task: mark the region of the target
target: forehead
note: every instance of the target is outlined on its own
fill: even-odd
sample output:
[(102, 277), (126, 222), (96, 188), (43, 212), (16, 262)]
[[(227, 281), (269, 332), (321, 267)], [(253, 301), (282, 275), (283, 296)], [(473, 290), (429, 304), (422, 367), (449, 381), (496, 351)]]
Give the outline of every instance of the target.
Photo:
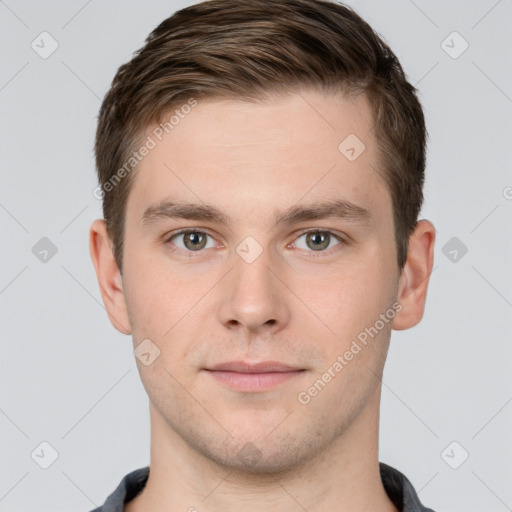
[(128, 201), (128, 214), (133, 213), (140, 217), (148, 207), (170, 197), (180, 200), (197, 201), (224, 206), (234, 211), (275, 213), (277, 204), (288, 207), (299, 202), (305, 203), (326, 199), (340, 199), (350, 201), (368, 209), (389, 207), (390, 200), (384, 181), (377, 171), (379, 156), (373, 132), (373, 117), (368, 100), (364, 95), (349, 98), (339, 95), (327, 95), (314, 91), (303, 92), (256, 103), (236, 100), (212, 100), (197, 102), (195, 107), (171, 112), (162, 124), (149, 127), (144, 136), (151, 139), (152, 147), (138, 165)]

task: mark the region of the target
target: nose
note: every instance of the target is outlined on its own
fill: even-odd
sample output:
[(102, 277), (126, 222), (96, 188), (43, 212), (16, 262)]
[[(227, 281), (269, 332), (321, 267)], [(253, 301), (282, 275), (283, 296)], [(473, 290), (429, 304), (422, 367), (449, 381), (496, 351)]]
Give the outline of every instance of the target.
[(290, 314), (289, 307), (286, 301), (286, 287), (281, 280), (285, 281), (279, 270), (269, 256), (269, 251), (265, 249), (255, 261), (249, 262), (245, 260), (237, 254), (233, 254), (233, 267), (219, 287), (220, 294), (218, 312), (219, 321), (226, 327), (232, 330), (236, 329), (249, 331), (254, 333), (261, 332), (266, 334), (280, 330), (289, 322)]

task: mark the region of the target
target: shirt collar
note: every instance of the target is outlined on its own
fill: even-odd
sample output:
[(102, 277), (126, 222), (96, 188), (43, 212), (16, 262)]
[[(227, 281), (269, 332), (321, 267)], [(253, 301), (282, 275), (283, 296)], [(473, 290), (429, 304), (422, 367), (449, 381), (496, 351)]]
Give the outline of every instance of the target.
[[(381, 478), (386, 492), (391, 500), (400, 512), (434, 512), (433, 510), (422, 505), (416, 492), (410, 481), (398, 470), (380, 461), (379, 466)], [(150, 468), (147, 466), (133, 471), (125, 476), (112, 494), (108, 497), (103, 506), (102, 506), (90, 512), (124, 512), (124, 504), (132, 499), (142, 491), (148, 479)]]

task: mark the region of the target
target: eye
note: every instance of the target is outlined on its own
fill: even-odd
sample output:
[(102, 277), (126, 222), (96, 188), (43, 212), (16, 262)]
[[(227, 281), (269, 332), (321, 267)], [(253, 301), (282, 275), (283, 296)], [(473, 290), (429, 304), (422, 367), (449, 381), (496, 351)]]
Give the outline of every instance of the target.
[[(166, 239), (165, 243), (170, 244), (172, 251), (188, 253), (189, 256), (193, 253), (199, 253), (204, 249), (214, 248), (216, 246), (213, 237), (204, 231), (188, 229), (173, 234)], [(342, 238), (327, 230), (314, 229), (304, 232), (296, 238), (292, 245), (299, 249), (304, 249), (310, 252), (324, 252), (344, 242)]]
[[(179, 250), (197, 252), (203, 249), (211, 248), (215, 246), (213, 239), (210, 235), (202, 231), (188, 230), (173, 234), (166, 241), (170, 242), (178, 248)], [(175, 239), (183, 241), (183, 245), (174, 242)], [(207, 237), (212, 240), (209, 246), (208, 245)]]
[[(332, 233), (332, 232), (315, 229), (302, 233), (296, 240), (293, 245), (300, 249), (312, 250), (318, 252), (324, 252), (334, 246), (338, 245), (342, 242), (341, 238)], [(297, 242), (304, 237), (305, 244), (299, 243)], [(339, 243), (332, 244), (332, 242), (337, 242)]]

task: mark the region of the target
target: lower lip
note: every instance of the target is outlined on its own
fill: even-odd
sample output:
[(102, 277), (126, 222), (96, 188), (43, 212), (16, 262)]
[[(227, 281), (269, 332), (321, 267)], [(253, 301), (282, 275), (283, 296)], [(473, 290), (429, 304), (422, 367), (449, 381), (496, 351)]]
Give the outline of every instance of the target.
[(251, 392), (266, 391), (292, 379), (303, 373), (303, 369), (299, 371), (281, 372), (253, 373), (243, 373), (228, 371), (208, 371), (214, 378), (233, 389), (238, 391)]

